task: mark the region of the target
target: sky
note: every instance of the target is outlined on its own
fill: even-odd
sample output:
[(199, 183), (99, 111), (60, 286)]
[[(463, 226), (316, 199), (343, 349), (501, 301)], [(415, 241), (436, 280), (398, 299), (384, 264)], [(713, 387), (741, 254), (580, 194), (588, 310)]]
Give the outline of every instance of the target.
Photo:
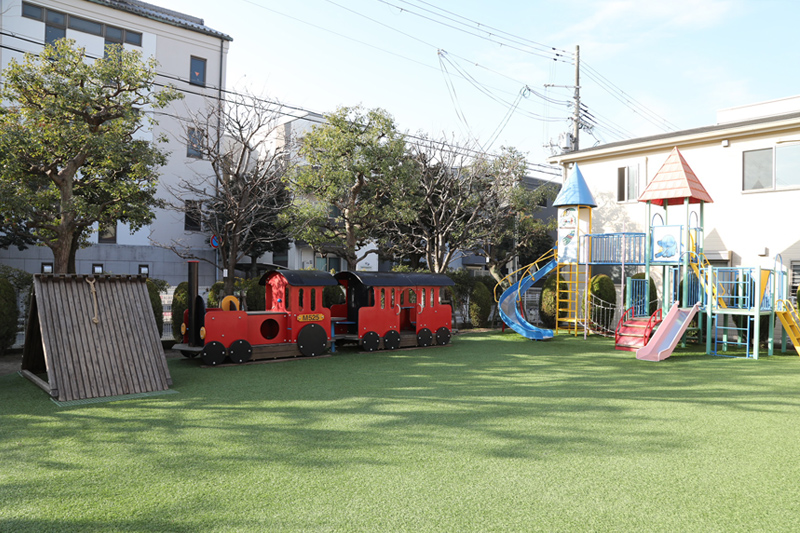
[(580, 46), (580, 99), (594, 128), (580, 133), (580, 147), (715, 124), (717, 110), (800, 94), (800, 72), (797, 67), (800, 3), (790, 0), (296, 0), (148, 0), (158, 5), (202, 18), (207, 26), (232, 36), (228, 57), (227, 89), (247, 91), (284, 104), (324, 114), (346, 105), (388, 110), (401, 131), (447, 139), (494, 152), (507, 145), (527, 154), (529, 163), (544, 164), (560, 134), (573, 131), (570, 120), (575, 91), (575, 51)]

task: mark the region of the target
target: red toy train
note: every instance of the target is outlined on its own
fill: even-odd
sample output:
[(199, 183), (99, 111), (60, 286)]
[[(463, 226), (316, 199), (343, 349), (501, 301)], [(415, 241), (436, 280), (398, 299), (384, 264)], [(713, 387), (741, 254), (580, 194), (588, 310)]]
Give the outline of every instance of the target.
[[(450, 343), (452, 324), (452, 307), (446, 300), (444, 288), (455, 284), (449, 277), (439, 274), (366, 272), (341, 272), (333, 276), (325, 272), (308, 270), (276, 270), (265, 273), (258, 283), (265, 286), (266, 311), (240, 311), (237, 298), (226, 297), (219, 308), (206, 309), (202, 298), (198, 294), (198, 262), (189, 262), (189, 300), (182, 327), (183, 343), (173, 347), (189, 357), (200, 356), (206, 365), (219, 365), (227, 359), (237, 364), (253, 360), (322, 355), (328, 349), (335, 351), (336, 343), (358, 343), (365, 351), (392, 350), (404, 347), (442, 345)], [(324, 307), (322, 300), (325, 287), (338, 285), (344, 288), (345, 303)]]

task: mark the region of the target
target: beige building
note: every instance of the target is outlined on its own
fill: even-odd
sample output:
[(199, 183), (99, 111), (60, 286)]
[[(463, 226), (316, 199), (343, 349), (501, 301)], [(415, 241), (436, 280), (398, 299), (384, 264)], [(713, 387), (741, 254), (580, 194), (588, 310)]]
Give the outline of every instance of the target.
[[(800, 96), (718, 111), (716, 125), (667, 134), (628, 140), (565, 153), (551, 158), (548, 162), (563, 166), (565, 174), (572, 165), (577, 163), (598, 204), (593, 213), (593, 233), (643, 232), (648, 225), (646, 205), (638, 201), (639, 196), (676, 146), (714, 201), (705, 205), (703, 218), (705, 255), (716, 266), (773, 268), (777, 260), (790, 270), (791, 294), (795, 295), (800, 279), (800, 232), (795, 217), (800, 207)], [(688, 219), (685, 206), (672, 206), (665, 212), (657, 207), (652, 207), (651, 218), (661, 217), (671, 224), (679, 224)], [(696, 205), (688, 215), (693, 220), (700, 220)]]

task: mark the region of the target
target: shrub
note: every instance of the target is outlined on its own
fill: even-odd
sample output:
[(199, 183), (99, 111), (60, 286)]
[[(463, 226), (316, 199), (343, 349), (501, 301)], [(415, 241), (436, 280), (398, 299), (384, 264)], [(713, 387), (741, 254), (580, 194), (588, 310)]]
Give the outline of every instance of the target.
[(159, 283), (159, 282), (164, 280), (155, 280), (147, 279), (146, 284), (158, 331), (160, 338), (163, 334), (163, 305), (160, 296), (161, 291), (160, 288), (165, 286), (167, 282)]
[(346, 303), (345, 290), (343, 286), (338, 284), (334, 286), (325, 286), (323, 290), (323, 307), (329, 308), (333, 305)]
[(189, 283), (185, 280), (177, 286), (174, 292), (171, 306), (172, 326), (173, 337), (178, 343), (182, 342), (183, 336), (181, 332), (181, 325), (183, 322), (184, 311), (188, 308), (188, 299)]
[(0, 276), (0, 356), (15, 343), (18, 328), (18, 318), (17, 295), (13, 285), (8, 279)]
[(453, 319), (455, 320), (455, 315), (456, 311), (465, 320), (469, 315), (469, 306), (470, 296), (479, 278), (474, 277), (468, 270), (462, 269), (463, 270), (448, 271), (447, 275), (453, 280), (455, 284), (452, 288), (453, 301), (452, 302), (452, 307), (454, 315)]
[(604, 274), (598, 274), (591, 278), (589, 286), (590, 293), (601, 305), (592, 307), (592, 320), (601, 326), (605, 329), (610, 329), (613, 318), (616, 305), (616, 288), (610, 277)]
[(265, 291), (266, 287), (259, 285), (259, 278), (251, 278), (244, 280), (237, 280), (236, 287), (240, 292), (244, 292), (246, 309), (250, 311), (264, 311), (266, 306)]
[(473, 326), (478, 327), (486, 327), (488, 322), (494, 300), (489, 290), (483, 282), (477, 281), (471, 296), (469, 306), (470, 316)]
[[(544, 326), (549, 329), (554, 329), (556, 325), (557, 314), (556, 310), (557, 300), (558, 280), (564, 281), (563, 276), (552, 274), (545, 279), (540, 298), (539, 307), (539, 312), (540, 318)], [(563, 301), (562, 308), (569, 304)]]
[(4, 265), (0, 265), (0, 278), (5, 278), (10, 282), (15, 292), (15, 302), (21, 303), (22, 307), (19, 311), (27, 319), (31, 297), (33, 289), (33, 275), (25, 271)]
[(210, 288), (207, 296), (206, 303), (207, 308), (219, 308), (221, 303), (224, 285), (224, 281), (216, 281)]

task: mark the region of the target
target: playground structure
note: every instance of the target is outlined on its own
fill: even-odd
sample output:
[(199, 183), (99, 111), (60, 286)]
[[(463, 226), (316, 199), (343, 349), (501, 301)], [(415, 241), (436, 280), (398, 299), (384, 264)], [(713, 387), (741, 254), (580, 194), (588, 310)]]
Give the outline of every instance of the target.
[[(455, 285), (450, 278), (441, 274), (369, 272), (339, 272), (334, 276), (326, 272), (307, 270), (278, 270), (266, 272), (258, 282), (265, 287), (265, 311), (240, 311), (238, 300), (231, 295), (222, 300), (220, 308), (205, 308), (204, 300), (198, 293), (198, 261), (188, 261), (189, 286), (188, 303), (182, 326), (183, 342), (172, 347), (188, 358), (199, 357), (205, 365), (216, 366), (228, 361), (239, 364), (253, 360), (319, 356), (329, 351), (334, 352), (338, 344), (358, 344), (363, 351), (394, 350), (401, 348), (440, 346), (450, 343), (452, 327), (452, 307), (447, 301), (446, 288)], [(322, 304), (324, 289), (340, 287), (343, 302), (326, 307)]]
[(21, 374), (48, 393), (54, 400), (62, 402), (158, 392), (168, 390), (172, 382), (149, 297), (144, 276), (122, 276), (48, 275), (38, 274), (34, 276), (33, 291), (24, 345)]
[[(638, 198), (639, 202), (646, 202), (647, 231), (598, 234), (592, 233), (592, 211), (597, 205), (577, 165), (572, 170), (554, 203), (558, 210), (558, 241), (556, 247), (534, 263), (510, 274), (507, 278), (511, 284), (497, 299), (501, 317), (508, 326), (525, 337), (536, 340), (548, 339), (562, 332), (575, 335), (593, 333), (614, 335), (617, 350), (635, 351), (638, 359), (656, 361), (666, 359), (689, 333), (699, 341), (705, 339), (706, 353), (727, 356), (732, 345), (744, 347), (746, 358), (759, 359), (762, 318), (769, 317), (766, 335), (769, 356), (773, 354), (776, 317), (783, 326), (781, 348), (784, 352), (789, 339), (800, 355), (800, 317), (788, 297), (788, 270), (778, 255), (771, 265), (756, 267), (713, 267), (706, 258), (703, 247), (704, 204), (713, 201), (678, 149), (674, 148), (665, 162)], [(620, 267), (625, 301), (615, 311), (616, 328), (612, 332), (593, 319), (595, 304), (588, 289), (593, 267), (599, 265)], [(525, 291), (549, 274), (556, 276), (556, 316), (553, 331), (528, 323), (524, 306)], [(660, 281), (661, 305), (651, 314), (650, 287), (653, 278)], [(676, 224), (669, 220), (670, 206), (684, 206), (685, 219)], [(645, 273), (643, 280), (626, 276), (626, 267), (636, 267)], [(653, 205), (663, 207), (663, 212), (652, 213)]]

